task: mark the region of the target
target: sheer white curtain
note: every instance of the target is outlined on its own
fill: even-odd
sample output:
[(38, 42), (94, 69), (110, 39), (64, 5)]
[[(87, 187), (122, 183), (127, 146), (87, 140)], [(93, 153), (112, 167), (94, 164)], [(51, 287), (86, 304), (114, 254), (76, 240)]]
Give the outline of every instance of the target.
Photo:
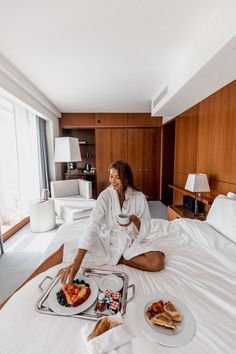
[(18, 203), (19, 197), (19, 191), (17, 183), (18, 177), (17, 159), (16, 140), (15, 131), (14, 116), (13, 112), (14, 106), (1, 98), (0, 103), (0, 214), (3, 222), (7, 224), (10, 220), (19, 219), (19, 207)]
[(29, 204), (30, 200), (39, 198), (40, 189), (39, 178), (38, 149), (37, 143), (36, 120), (36, 116), (19, 105), (0, 98), (0, 215), (4, 223), (13, 225), (29, 214)]

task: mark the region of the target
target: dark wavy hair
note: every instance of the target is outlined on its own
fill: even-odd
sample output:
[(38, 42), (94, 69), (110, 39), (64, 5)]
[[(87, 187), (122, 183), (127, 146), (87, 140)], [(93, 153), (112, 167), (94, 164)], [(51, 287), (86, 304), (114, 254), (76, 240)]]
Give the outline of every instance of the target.
[(135, 190), (139, 191), (139, 189), (135, 186), (134, 181), (133, 173), (129, 164), (124, 161), (120, 160), (115, 160), (117, 161), (112, 162), (110, 166), (110, 170), (113, 168), (117, 170), (120, 178), (122, 182), (125, 191), (126, 191), (128, 186)]

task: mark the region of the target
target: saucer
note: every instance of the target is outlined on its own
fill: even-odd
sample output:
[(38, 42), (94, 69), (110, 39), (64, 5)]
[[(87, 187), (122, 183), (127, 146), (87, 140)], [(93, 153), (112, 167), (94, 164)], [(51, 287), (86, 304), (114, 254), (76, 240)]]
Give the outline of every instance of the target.
[(99, 287), (101, 291), (105, 292), (108, 289), (112, 291), (113, 292), (117, 292), (121, 290), (123, 286), (123, 280), (119, 277), (115, 275), (111, 274), (109, 274), (99, 279), (98, 284)]

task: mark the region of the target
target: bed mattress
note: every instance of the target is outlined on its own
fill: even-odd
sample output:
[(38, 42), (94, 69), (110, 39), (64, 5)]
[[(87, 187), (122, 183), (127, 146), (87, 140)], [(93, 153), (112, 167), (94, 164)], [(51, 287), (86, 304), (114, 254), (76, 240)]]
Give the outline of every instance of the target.
[[(166, 253), (166, 266), (162, 271), (151, 273), (130, 268), (119, 264), (115, 269), (126, 272), (131, 282), (136, 284), (135, 300), (128, 304), (125, 322), (135, 336), (131, 342), (109, 353), (126, 354), (144, 354), (158, 353), (199, 354), (236, 353), (235, 335), (236, 331), (236, 308), (235, 304), (236, 282), (235, 260), (236, 256), (236, 245), (220, 234), (204, 222), (194, 220), (182, 219), (170, 222), (159, 220), (152, 220), (152, 231), (155, 235), (161, 251)], [(40, 293), (37, 285), (48, 274), (54, 275), (60, 266), (56, 266), (32, 280), (13, 296), (7, 304), (0, 312), (0, 326), (1, 330), (0, 353), (11, 354), (53, 353), (58, 354), (86, 353), (81, 340), (80, 329), (87, 321), (73, 318), (41, 315), (37, 313), (34, 308)], [(137, 305), (141, 296), (149, 294), (153, 292), (162, 292), (175, 297), (182, 302), (191, 310), (196, 322), (196, 333), (193, 339), (186, 345), (174, 348), (164, 346), (150, 340), (137, 320)]]

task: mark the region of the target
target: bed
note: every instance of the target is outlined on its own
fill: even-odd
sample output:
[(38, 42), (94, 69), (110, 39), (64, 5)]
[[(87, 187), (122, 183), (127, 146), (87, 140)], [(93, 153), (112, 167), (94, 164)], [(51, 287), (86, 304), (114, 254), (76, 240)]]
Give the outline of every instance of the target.
[[(202, 222), (197, 220), (181, 219), (169, 222), (164, 220), (152, 219), (152, 230), (156, 235), (161, 249), (166, 255), (166, 266), (162, 271), (154, 273), (141, 271), (118, 264), (115, 269), (125, 272), (129, 277), (129, 281), (137, 286), (134, 300), (127, 305), (127, 311), (124, 318), (126, 324), (134, 336), (130, 342), (110, 352), (120, 354), (143, 354), (160, 353), (197, 354), (236, 353), (236, 308), (235, 304), (236, 282), (236, 201), (219, 195), (215, 200), (209, 213), (208, 221)], [(58, 265), (34, 278), (16, 293), (0, 311), (0, 326), (1, 330), (0, 353), (9, 354), (55, 353), (59, 354), (86, 353), (81, 338), (80, 330), (88, 320), (44, 315), (35, 312), (35, 305), (40, 295), (38, 285), (46, 275), (54, 275), (62, 265)], [(182, 301), (193, 314), (196, 322), (196, 332), (192, 340), (183, 346), (173, 348), (161, 345), (154, 341), (148, 336), (138, 315), (140, 297), (144, 298), (154, 292), (166, 293)], [(63, 232), (59, 233), (59, 239), (52, 246), (49, 251), (53, 250), (64, 238), (68, 236), (68, 229), (74, 230), (71, 234), (75, 233), (80, 224), (72, 223), (65, 226)]]

